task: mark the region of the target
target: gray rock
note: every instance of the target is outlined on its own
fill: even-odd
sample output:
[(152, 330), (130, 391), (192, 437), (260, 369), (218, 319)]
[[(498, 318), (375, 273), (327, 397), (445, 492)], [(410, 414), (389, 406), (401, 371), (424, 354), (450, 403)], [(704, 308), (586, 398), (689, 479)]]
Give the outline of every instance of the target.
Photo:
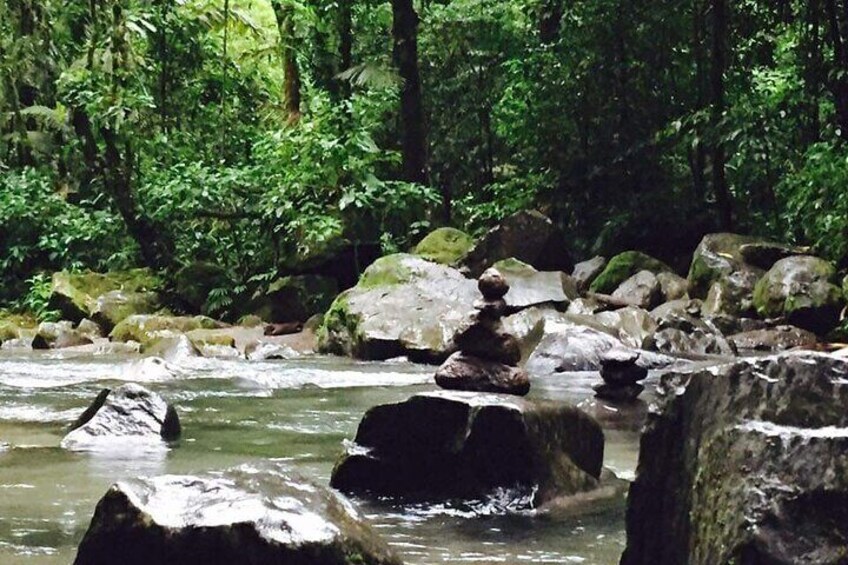
[(452, 338), (467, 322), (467, 315), (473, 302), (479, 297), (475, 282), (466, 278), (453, 268), (429, 262), (411, 255), (399, 254), (381, 258), (366, 270), (357, 286), (341, 294), (327, 313), (322, 327), (319, 331), (319, 347), (322, 352), (351, 356), (364, 359), (385, 359), (406, 356), (415, 361), (442, 362), (452, 351)]
[(471, 249), (460, 262), (463, 272), (473, 278), (479, 277), (487, 268), (504, 259), (513, 258), (528, 264), (541, 271), (560, 271), (568, 273), (572, 271), (573, 263), (565, 237), (546, 216), (536, 211), (522, 211), (506, 218), (497, 226), (485, 234)]
[(663, 298), (662, 289), (656, 275), (650, 271), (644, 270), (637, 273), (626, 280), (613, 292), (612, 297), (624, 301), (630, 305), (646, 309), (653, 309), (661, 303)]
[(772, 328), (755, 330), (737, 333), (727, 338), (739, 350), (779, 352), (798, 347), (811, 348), (817, 346), (818, 340), (814, 333), (796, 327), (783, 325)]
[(690, 330), (684, 330), (670, 326), (659, 330), (644, 344), (647, 349), (670, 355), (696, 359), (707, 356), (714, 356), (731, 357), (737, 354), (732, 344), (716, 329), (707, 329), (699, 325)]
[(503, 297), (508, 306), (514, 309), (546, 304), (566, 304), (571, 300), (579, 297), (575, 281), (563, 272), (541, 272), (529, 265), (513, 259), (496, 262), (495, 267), (504, 277), (509, 286), (509, 292)]
[(761, 269), (768, 270), (778, 261), (791, 256), (804, 255), (809, 253), (809, 248), (786, 245), (774, 242), (759, 242), (744, 244), (740, 246), (739, 251), (745, 262)]
[(634, 402), (644, 390), (644, 386), (638, 383), (622, 385), (614, 385), (607, 383), (602, 383), (593, 387), (596, 396), (601, 399), (616, 402)]
[(714, 282), (723, 280), (735, 273), (748, 271), (760, 276), (764, 271), (752, 265), (747, 264), (740, 250), (743, 245), (764, 242), (759, 238), (729, 233), (706, 234), (694, 252), (688, 276), (689, 288), (689, 294), (692, 298), (705, 299)]
[(90, 337), (73, 328), (71, 322), (67, 321), (59, 322), (44, 322), (39, 325), (31, 344), (33, 349), (41, 350), (50, 349), (60, 349), (90, 344), (94, 341)]
[(576, 264), (571, 276), (575, 279), (579, 290), (587, 290), (591, 284), (604, 269), (607, 263), (607, 258), (600, 256), (595, 256), (593, 258)]
[(589, 416), (576, 408), (559, 403), (533, 403), (513, 396), (461, 392), (441, 391), (416, 395), (404, 402), (379, 406), (369, 410), (359, 425), (356, 440), (334, 469), (331, 484), (344, 492), (369, 493), (376, 496), (403, 496), (415, 499), (477, 498), (501, 487), (519, 488), (533, 493), (533, 505), (539, 505), (557, 496), (591, 490), (598, 486), (603, 459), (604, 439), (600, 426)]
[(163, 441), (171, 441), (180, 437), (181, 429), (178, 415), (175, 409), (160, 396), (138, 385), (129, 383), (112, 390), (104, 388), (90, 407), (78, 418), (62, 441), (61, 446), (68, 449), (87, 449), (110, 444), (115, 447), (120, 447), (122, 443), (133, 440), (157, 444)]
[(657, 324), (648, 312), (641, 308), (629, 306), (613, 311), (601, 312), (594, 315), (594, 319), (606, 328), (610, 329), (612, 334), (620, 339), (626, 346), (638, 349), (642, 347), (646, 339), (653, 335), (657, 328)]
[(521, 352), (518, 339), (504, 330), (502, 324), (493, 322), (476, 322), (457, 334), (454, 338), (454, 345), (459, 351), (482, 359), (512, 366), (517, 365), (521, 358)]
[(848, 362), (824, 354), (806, 353), (742, 361), (690, 374), (669, 374), (662, 377), (657, 410), (651, 411), (641, 442), (637, 476), (629, 491), (627, 518), (627, 547), (621, 565), (710, 565), (719, 563), (844, 565), (848, 549), (848, 438)]
[(98, 324), (106, 334), (110, 333), (118, 323), (134, 315), (154, 314), (161, 306), (158, 293), (154, 292), (131, 292), (123, 290), (112, 290), (100, 296), (96, 300), (91, 314), (92, 320)]
[(529, 375), (522, 369), (499, 362), (480, 358), (465, 352), (457, 352), (451, 356), (440, 366), (435, 375), (435, 381), (441, 388), (453, 390), (500, 393), (524, 396), (529, 392), (530, 386)]
[(600, 361), (601, 365), (600, 374), (605, 383), (611, 387), (627, 387), (645, 379), (648, 374), (647, 368), (641, 367), (636, 363), (640, 356), (640, 352), (632, 350), (620, 349), (613, 349), (602, 354)]
[(674, 273), (668, 272), (661, 272), (656, 274), (656, 278), (660, 285), (663, 298), (661, 302), (665, 302), (682, 299), (687, 296), (688, 290), (688, 280)]
[(227, 472), (196, 476), (169, 475), (117, 482), (100, 500), (91, 523), (78, 549), (75, 565), (104, 565), (118, 563), (129, 565), (179, 564), (184, 565), (278, 564), (303, 565), (401, 565), (401, 561), (356, 511), (348, 500), (339, 494), (273, 468), (244, 466)]

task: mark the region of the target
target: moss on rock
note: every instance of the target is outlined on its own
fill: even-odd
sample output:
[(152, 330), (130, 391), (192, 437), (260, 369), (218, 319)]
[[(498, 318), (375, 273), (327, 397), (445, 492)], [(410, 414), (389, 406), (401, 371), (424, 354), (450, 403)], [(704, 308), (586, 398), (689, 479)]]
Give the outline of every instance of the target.
[(97, 307), (97, 299), (110, 291), (122, 291), (128, 293), (156, 292), (162, 287), (162, 280), (149, 269), (132, 269), (132, 270), (103, 273), (90, 272), (74, 273), (62, 271), (53, 274), (51, 293), (48, 303), (48, 309), (60, 311), (62, 317), (77, 323), (84, 318), (92, 316)]
[(468, 234), (455, 228), (443, 227), (435, 230), (422, 239), (414, 249), (413, 254), (437, 263), (449, 265), (455, 264), (465, 256), (474, 244), (474, 240)]
[(110, 334), (110, 340), (123, 342), (134, 341), (141, 343), (143, 347), (164, 336), (171, 336), (181, 333), (187, 333), (193, 330), (204, 329), (213, 329), (221, 327), (221, 323), (205, 316), (192, 316), (140, 315), (133, 315), (118, 323)]
[(641, 271), (649, 271), (655, 274), (663, 272), (674, 273), (673, 269), (662, 261), (637, 251), (627, 251), (614, 257), (610, 260), (601, 274), (590, 284), (590, 290), (594, 292), (609, 294), (613, 292), (626, 280)]

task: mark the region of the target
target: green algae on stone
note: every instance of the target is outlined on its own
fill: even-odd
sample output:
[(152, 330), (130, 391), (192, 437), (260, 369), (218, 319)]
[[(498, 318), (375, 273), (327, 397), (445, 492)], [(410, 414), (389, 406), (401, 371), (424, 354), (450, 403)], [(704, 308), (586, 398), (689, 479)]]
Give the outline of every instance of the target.
[(623, 282), (639, 272), (645, 270), (655, 274), (663, 272), (674, 273), (673, 269), (663, 262), (646, 254), (636, 251), (626, 251), (610, 259), (603, 271), (594, 280), (590, 286), (591, 291), (599, 293), (610, 294), (616, 290)]
[(451, 265), (456, 263), (465, 256), (474, 244), (473, 238), (464, 232), (455, 228), (443, 227), (435, 230), (422, 239), (414, 249), (412, 253), (425, 259), (442, 264)]
[(140, 343), (144, 346), (163, 336), (172, 336), (176, 334), (185, 333), (199, 329), (213, 329), (221, 327), (220, 323), (205, 316), (192, 316), (140, 315), (133, 315), (116, 325), (109, 337), (114, 341), (135, 341)]
[(90, 272), (74, 273), (63, 271), (55, 272), (52, 278), (51, 295), (48, 302), (48, 309), (60, 311), (62, 317), (76, 323), (93, 314), (97, 306), (97, 298), (111, 291), (122, 291), (128, 293), (157, 292), (162, 286), (162, 280), (149, 269), (132, 269), (132, 270), (103, 273)]

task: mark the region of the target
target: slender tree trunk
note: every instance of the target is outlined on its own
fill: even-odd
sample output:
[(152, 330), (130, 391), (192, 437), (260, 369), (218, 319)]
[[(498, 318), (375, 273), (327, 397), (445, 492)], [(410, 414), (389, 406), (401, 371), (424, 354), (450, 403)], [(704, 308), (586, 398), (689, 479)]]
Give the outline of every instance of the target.
[(713, 189), (718, 209), (719, 223), (722, 228), (729, 231), (733, 229), (732, 206), (731, 198), (727, 184), (725, 167), (726, 159), (723, 137), (721, 130), (725, 109), (725, 99), (724, 76), (727, 64), (727, 32), (728, 28), (726, 0), (712, 0), (713, 15), (713, 44), (711, 78), (712, 104), (712, 133), (714, 137), (712, 156), (712, 173)]
[[(339, 43), (340, 71), (345, 72), (353, 66), (353, 33), (352, 6), (353, 0), (339, 0)], [(349, 81), (342, 81), (341, 89), (342, 97), (346, 100), (351, 98), (351, 87)]]
[(276, 18), (281, 45), (281, 53), (284, 70), (284, 101), (289, 123), (297, 123), (301, 116), (301, 80), (294, 47), (294, 9), (291, 4), (282, 0), (272, 0), (272, 4)]
[[(837, 118), (837, 124), (840, 131), (840, 136), (844, 139), (848, 139), (848, 75), (848, 57), (846, 50), (844, 32), (836, 0), (826, 0), (826, 7), (833, 53), (834, 77), (831, 81), (831, 89), (833, 94)], [(844, 7), (848, 12), (848, 1)], [(848, 20), (848, 14), (844, 14), (844, 19)]]
[(564, 13), (563, 0), (544, 0), (540, 9), (539, 28), (540, 39), (543, 44), (548, 44), (555, 43), (559, 38), (561, 27), (561, 21)]
[(392, 34), (394, 43), (393, 54), (402, 81), (400, 106), (402, 137), (402, 164), (404, 181), (428, 184), (426, 131), (418, 62), (417, 37), (418, 17), (411, 0), (392, 0), (393, 18)]

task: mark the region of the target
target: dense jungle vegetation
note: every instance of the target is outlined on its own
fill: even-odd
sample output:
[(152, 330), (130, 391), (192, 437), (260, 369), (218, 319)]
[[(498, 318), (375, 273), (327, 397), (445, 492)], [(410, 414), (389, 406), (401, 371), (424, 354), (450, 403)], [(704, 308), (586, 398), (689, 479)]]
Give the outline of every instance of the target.
[(474, 234), (513, 211), (532, 207), (543, 211), (571, 235), (575, 256), (636, 248), (671, 261), (690, 253), (704, 232), (723, 230), (757, 233), (809, 246), (845, 267), (848, 257), (848, 0), (701, 0), (650, 2), (641, 0), (91, 0), (5, 0), (0, 6), (0, 299), (10, 304), (36, 301), (51, 272), (64, 268), (106, 270), (146, 265), (168, 274), (193, 261), (215, 261), (228, 273), (217, 295), (224, 306), (255, 284), (329, 256), (344, 244), (377, 247), (384, 252), (408, 248), (433, 227), (452, 224)]

